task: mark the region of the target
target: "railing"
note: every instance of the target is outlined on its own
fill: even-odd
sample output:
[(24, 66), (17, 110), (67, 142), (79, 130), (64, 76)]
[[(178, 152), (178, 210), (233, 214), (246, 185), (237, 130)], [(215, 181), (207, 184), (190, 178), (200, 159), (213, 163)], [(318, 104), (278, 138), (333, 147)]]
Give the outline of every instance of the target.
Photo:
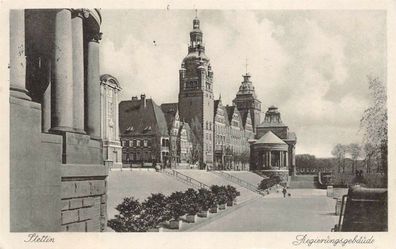
[(205, 188), (209, 189), (211, 188), (207, 185), (195, 179), (181, 173), (175, 170), (171, 169), (165, 169), (161, 171), (166, 174), (174, 177), (178, 180), (183, 182), (193, 187), (198, 188)]
[(220, 176), (225, 178), (247, 189), (260, 194), (263, 195), (262, 191), (259, 190), (258, 187), (241, 179), (230, 174), (222, 171), (210, 171), (213, 173)]

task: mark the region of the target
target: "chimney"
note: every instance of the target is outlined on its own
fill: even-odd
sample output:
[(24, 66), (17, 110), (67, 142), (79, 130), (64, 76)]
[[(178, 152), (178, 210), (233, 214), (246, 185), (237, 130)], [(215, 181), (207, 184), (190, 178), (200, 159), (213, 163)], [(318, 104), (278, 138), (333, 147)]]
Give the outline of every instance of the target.
[(141, 94), (141, 100), (143, 104), (143, 107), (146, 108), (146, 95), (145, 94)]
[(132, 96), (132, 100), (138, 100), (138, 97), (136, 96)]

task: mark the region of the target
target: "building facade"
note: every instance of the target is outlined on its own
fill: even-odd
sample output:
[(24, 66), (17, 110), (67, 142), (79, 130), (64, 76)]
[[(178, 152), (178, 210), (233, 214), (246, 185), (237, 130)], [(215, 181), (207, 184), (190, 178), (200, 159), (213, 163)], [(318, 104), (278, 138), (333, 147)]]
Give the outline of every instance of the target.
[(122, 167), (122, 162), (121, 158), (122, 154), (121, 144), (119, 138), (119, 131), (118, 118), (119, 114), (118, 109), (118, 95), (121, 89), (119, 82), (116, 78), (108, 74), (105, 74), (100, 77), (101, 91), (101, 112), (102, 128), (103, 153), (104, 160), (116, 168)]
[(167, 122), (164, 114), (159, 106), (151, 99), (146, 99), (146, 95), (142, 94), (140, 99), (137, 97), (132, 97), (132, 99), (127, 101), (121, 101), (119, 105), (119, 117), (120, 135), (122, 150), (122, 161), (125, 167), (129, 167), (152, 166), (156, 164), (160, 164), (164, 166), (170, 165), (169, 157), (170, 153), (170, 137), (168, 131)]
[(104, 231), (106, 224), (106, 179), (109, 169), (104, 165), (101, 135), (99, 67), (99, 42), (101, 38), (100, 27), (102, 20), (100, 12), (95, 9), (57, 9), (25, 10), (10, 10), (10, 232)]
[(214, 107), (213, 84), (213, 73), (209, 59), (205, 54), (205, 47), (203, 43), (203, 34), (200, 28), (200, 22), (198, 18), (193, 19), (193, 29), (190, 33), (190, 44), (188, 48), (188, 55), (183, 59), (179, 73), (179, 107), (180, 117), (187, 122), (197, 137), (200, 153), (199, 162), (202, 164), (213, 165), (213, 127)]

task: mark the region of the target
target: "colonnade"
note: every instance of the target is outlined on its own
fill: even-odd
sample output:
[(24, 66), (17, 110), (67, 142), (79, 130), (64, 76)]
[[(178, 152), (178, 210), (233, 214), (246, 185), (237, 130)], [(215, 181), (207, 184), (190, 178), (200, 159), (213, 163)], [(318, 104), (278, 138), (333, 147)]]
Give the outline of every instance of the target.
[[(261, 161), (264, 168), (279, 167), (288, 167), (288, 153), (287, 151), (273, 150), (264, 150), (266, 151), (259, 152), (262, 159)], [(272, 163), (274, 155), (275, 157), (276, 155), (276, 161), (274, 164)]]
[[(99, 67), (99, 42), (101, 38), (101, 32), (90, 32), (89, 28), (85, 34), (84, 19), (89, 17), (90, 10), (59, 9), (54, 11), (54, 27), (52, 57), (48, 64), (50, 79), (49, 85), (43, 94), (42, 104), (43, 126), (43, 132), (69, 132), (86, 133), (95, 139), (100, 139), (101, 135)], [(31, 100), (26, 89), (26, 65), (25, 10), (10, 10), (10, 95), (20, 99)], [(85, 66), (84, 53), (87, 57)], [(86, 70), (86, 81), (84, 70)]]

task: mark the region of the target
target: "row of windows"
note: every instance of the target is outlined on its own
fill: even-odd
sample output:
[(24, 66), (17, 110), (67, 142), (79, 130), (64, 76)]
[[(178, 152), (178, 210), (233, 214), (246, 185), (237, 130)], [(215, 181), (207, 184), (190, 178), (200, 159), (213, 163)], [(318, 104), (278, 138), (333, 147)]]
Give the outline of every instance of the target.
[(134, 140), (121, 140), (121, 146), (124, 147), (150, 147), (151, 145), (151, 141), (146, 139), (142, 140), (136, 139), (132, 139)]

